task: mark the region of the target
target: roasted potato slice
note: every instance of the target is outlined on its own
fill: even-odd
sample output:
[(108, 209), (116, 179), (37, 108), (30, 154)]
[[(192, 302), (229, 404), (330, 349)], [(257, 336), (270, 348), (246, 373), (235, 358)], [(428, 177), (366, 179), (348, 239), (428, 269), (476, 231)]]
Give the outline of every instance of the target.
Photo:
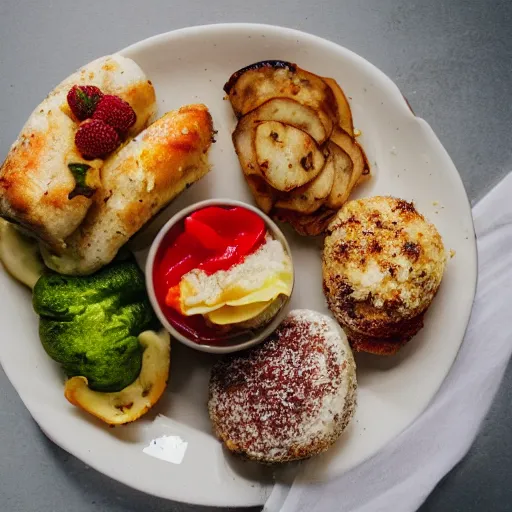
[(337, 122), (337, 109), (336, 100), (331, 89), (320, 77), (302, 69), (294, 64), (282, 61), (262, 61), (246, 67), (234, 73), (223, 88), (228, 95), (236, 116), (240, 117), (255, 109), (267, 101), (274, 98), (291, 98), (303, 105), (310, 107), (318, 113), (327, 134), (330, 135), (333, 127)]
[(307, 215), (289, 210), (281, 209), (276, 209), (273, 216), (276, 220), (289, 223), (295, 230), (299, 234), (305, 236), (316, 236), (323, 233), (336, 213), (336, 211), (328, 209), (323, 206), (312, 214)]
[(353, 120), (350, 105), (343, 91), (337, 82), (333, 78), (324, 77), (323, 80), (331, 89), (336, 100), (338, 112), (338, 125), (353, 138), (354, 135)]
[(258, 165), (261, 172), (268, 183), (278, 190), (287, 192), (308, 183), (318, 175), (324, 166), (325, 162), (325, 157), (322, 151), (308, 134), (292, 126), (273, 121), (259, 123), (254, 131), (254, 146)]
[(257, 205), (261, 210), (268, 214), (272, 209), (277, 200), (276, 192), (267, 183), (262, 177), (255, 174), (245, 175), (245, 178), (250, 190), (253, 195)]
[(303, 186), (293, 190), (285, 195), (276, 202), (276, 207), (295, 211), (306, 214), (312, 213), (320, 208), (330, 194), (333, 187), (335, 173), (334, 156), (330, 154), (326, 161), (324, 167), (318, 176), (310, 182)]
[(258, 123), (257, 118), (251, 113), (241, 119), (238, 124), (234, 132), (232, 137), (234, 145), (244, 176), (257, 204), (264, 212), (269, 213), (273, 206), (276, 200), (276, 195), (274, 190), (266, 182), (259, 168), (256, 158), (254, 146), (254, 130)]
[(355, 184), (355, 186), (359, 185), (369, 180), (371, 177), (370, 165), (368, 159), (364, 150), (360, 144), (356, 142), (356, 143), (359, 147), (363, 155), (364, 162), (364, 166), (363, 171), (361, 175), (358, 179)]
[(255, 121), (276, 121), (293, 126), (307, 133), (320, 145), (326, 141), (329, 135), (325, 128), (317, 111), (310, 107), (302, 104), (293, 99), (287, 98), (275, 98), (265, 102), (250, 113)]
[(352, 174), (349, 187), (351, 192), (353, 187), (357, 184), (363, 173), (368, 171), (367, 162), (365, 155), (358, 143), (344, 131), (337, 127), (336, 126), (331, 136), (331, 141), (338, 145), (349, 156), (352, 161), (353, 167)]
[(325, 201), (326, 208), (337, 210), (344, 204), (350, 195), (353, 170), (353, 164), (351, 159), (346, 152), (333, 142), (329, 141), (328, 146), (334, 169), (334, 182), (329, 195)]
[(255, 175), (263, 177), (258, 165), (254, 145), (254, 131), (259, 123), (256, 117), (252, 114), (248, 114), (239, 121), (235, 130), (233, 133), (232, 138), (236, 153), (245, 176)]

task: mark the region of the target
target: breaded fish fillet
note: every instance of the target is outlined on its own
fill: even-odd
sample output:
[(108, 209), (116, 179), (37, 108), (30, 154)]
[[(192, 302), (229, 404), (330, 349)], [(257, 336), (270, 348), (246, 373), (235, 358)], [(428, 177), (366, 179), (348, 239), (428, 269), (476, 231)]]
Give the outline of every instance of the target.
[(213, 139), (213, 123), (207, 108), (203, 105), (190, 105), (167, 113), (141, 133), (116, 154), (108, 158), (102, 170), (102, 188), (95, 193), (93, 203), (83, 223), (66, 241), (67, 248), (62, 255), (57, 256), (42, 248), (45, 262), (51, 269), (64, 274), (90, 274), (110, 262), (116, 255), (119, 249), (147, 222), (181, 192), (208, 172), (207, 152)]
[[(145, 128), (156, 110), (155, 91), (142, 70), (133, 60), (117, 55), (100, 58), (86, 65), (59, 84), (32, 113), (10, 150), (4, 163), (0, 169), (0, 216), (20, 225), (57, 252), (64, 248), (64, 239), (74, 231), (83, 220), (93, 200), (80, 194), (70, 199), (69, 194), (74, 190), (76, 182), (68, 164), (86, 164), (90, 166), (91, 181), (98, 181), (103, 160), (85, 161), (77, 150), (74, 139), (79, 123), (73, 116), (67, 104), (66, 94), (73, 85), (96, 85), (103, 93), (116, 95), (130, 103), (138, 118), (127, 136), (132, 137)], [(96, 180), (92, 179), (95, 172)]]

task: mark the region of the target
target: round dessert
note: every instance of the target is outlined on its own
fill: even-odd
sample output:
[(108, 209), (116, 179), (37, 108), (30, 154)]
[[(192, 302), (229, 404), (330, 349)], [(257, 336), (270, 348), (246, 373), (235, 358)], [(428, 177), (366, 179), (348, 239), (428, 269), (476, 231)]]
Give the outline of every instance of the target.
[(277, 463), (307, 458), (327, 450), (338, 438), (348, 424), (354, 413), (356, 405), (356, 369), (354, 359), (345, 335), (333, 319), (322, 314), (308, 310), (293, 310), (272, 335), (261, 345), (236, 357), (232, 356), (216, 364), (213, 368), (210, 383), (209, 414), (216, 434), (232, 452), (263, 463)]
[(435, 227), (417, 212), (413, 204), (397, 198), (380, 196), (347, 202), (329, 225), (323, 253), (323, 285), (328, 305), (338, 321), (344, 328), (353, 349), (383, 355), (394, 354), (423, 327), (423, 318), (439, 288), (445, 267), (446, 257), (442, 239)]
[(273, 320), (291, 294), (293, 283), (293, 273), (291, 259), (282, 242), (274, 238), (262, 217), (250, 209), (240, 206), (224, 206), (214, 205), (196, 209), (179, 220), (164, 236), (155, 255), (152, 270), (152, 282), (156, 298), (161, 311), (171, 326), (186, 339), (202, 345), (217, 345), (245, 333), (263, 328)]

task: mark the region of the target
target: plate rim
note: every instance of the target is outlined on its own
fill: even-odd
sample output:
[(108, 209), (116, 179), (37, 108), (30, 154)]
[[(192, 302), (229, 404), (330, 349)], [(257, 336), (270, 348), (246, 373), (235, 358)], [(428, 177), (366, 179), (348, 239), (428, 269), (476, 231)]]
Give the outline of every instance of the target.
[[(400, 95), (402, 108), (411, 117), (423, 125), (429, 136), (433, 138), (439, 151), (443, 153), (444, 159), (451, 164), (453, 177), (457, 180), (464, 193), (466, 211), (469, 215), (473, 237), (471, 245), (472, 249), (470, 256), (472, 260), (471, 271), (471, 285), (468, 289), (467, 299), (470, 303), (465, 312), (463, 335), (449, 364), (448, 369), (432, 397), (422, 410), (401, 432), (409, 426), (423, 414), (437, 394), (449, 373), (458, 354), (466, 333), (475, 298), (478, 274), (478, 255), (474, 222), (471, 206), (464, 183), (455, 165), (447, 151), (429, 124), (422, 118), (417, 116), (412, 110), (407, 100), (393, 80), (376, 66), (357, 53), (337, 43), (316, 35), (291, 28), (276, 25), (253, 23), (216, 23), (210, 24), (189, 26), (157, 34), (135, 42), (123, 48), (112, 53), (124, 55), (134, 51), (139, 51), (170, 39), (207, 32), (236, 31), (252, 31), (259, 30), (283, 33), (300, 38), (306, 43), (311, 42), (330, 46), (334, 50), (341, 51), (380, 76), (396, 94)], [(26, 404), (31, 402), (30, 397), (19, 391), (13, 371), (7, 368), (3, 361), (2, 353), (0, 351), (0, 361), (6, 375), (30, 414), (44, 433), (50, 440), (69, 453), (78, 458), (84, 463), (110, 478), (139, 491), (162, 498), (179, 502), (201, 505), (211, 505), (211, 502), (205, 502), (198, 499), (194, 501), (182, 501), (164, 492), (158, 493), (138, 485), (136, 480), (127, 478), (123, 475), (118, 473), (114, 476), (107, 472), (108, 468), (98, 466), (94, 455), (68, 439), (56, 439), (48, 427), (43, 407), (30, 407)], [(252, 501), (238, 506), (262, 506), (262, 499), (258, 502)], [(360, 462), (364, 464), (371, 456)], [(232, 504), (224, 506), (237, 506)], [(223, 506), (216, 503), (215, 506)]]

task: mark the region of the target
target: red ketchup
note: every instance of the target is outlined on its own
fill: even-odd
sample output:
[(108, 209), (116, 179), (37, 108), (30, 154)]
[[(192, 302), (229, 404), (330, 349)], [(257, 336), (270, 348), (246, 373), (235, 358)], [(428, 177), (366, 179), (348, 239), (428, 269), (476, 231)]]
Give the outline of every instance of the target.
[(207, 324), (203, 315), (184, 316), (180, 311), (179, 298), (179, 284), (182, 277), (193, 269), (200, 269), (209, 275), (221, 270), (229, 270), (232, 266), (242, 263), (246, 256), (252, 253), (264, 243), (266, 231), (265, 223), (259, 215), (243, 207), (225, 207), (213, 206), (197, 210), (171, 228), (163, 239), (156, 253), (153, 269), (153, 280), (156, 297), (164, 315), (172, 326), (184, 336), (200, 344), (214, 344), (222, 342), (238, 334), (231, 332), (224, 326), (213, 327)]

